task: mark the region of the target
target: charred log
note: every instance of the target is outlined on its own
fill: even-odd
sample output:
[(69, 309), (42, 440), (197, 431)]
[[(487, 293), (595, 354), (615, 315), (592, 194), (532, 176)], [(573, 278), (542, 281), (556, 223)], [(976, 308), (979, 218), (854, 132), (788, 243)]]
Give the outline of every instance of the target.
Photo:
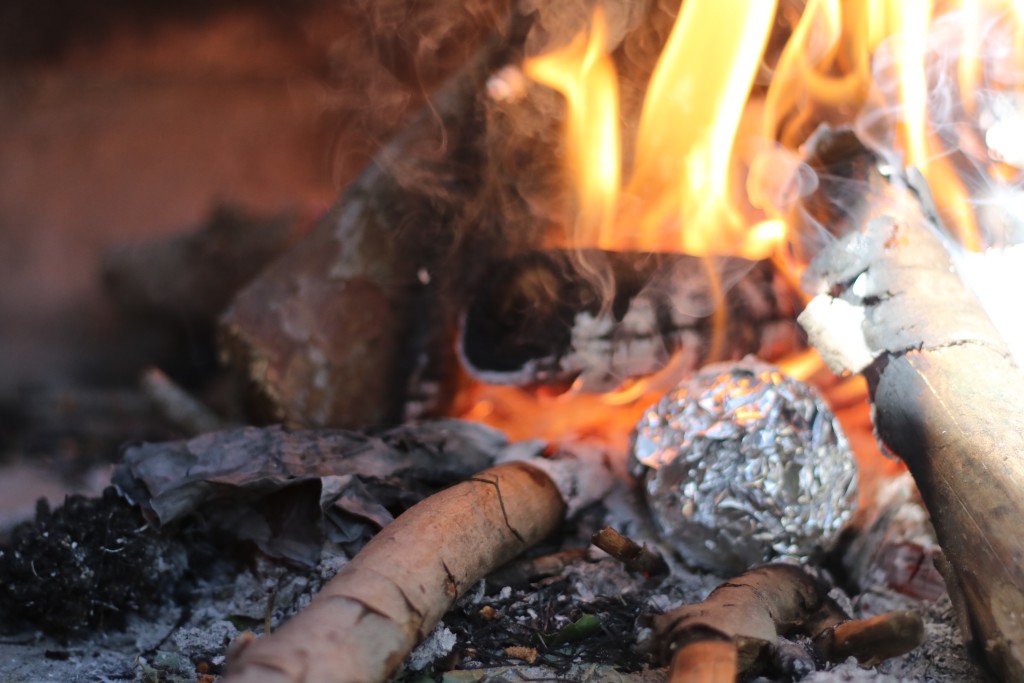
[(752, 262), (734, 258), (708, 259), (669, 253), (614, 252), (590, 249), (531, 251), (503, 261), (486, 278), (464, 316), (459, 349), (469, 373), (490, 383), (524, 385), (536, 383), (565, 384), (577, 381), (584, 391), (607, 391), (626, 379), (655, 373), (679, 353), (684, 369), (691, 370), (713, 360), (737, 359), (751, 353), (774, 359), (799, 347), (802, 338), (793, 320), (798, 297), (768, 262)]
[[(564, 102), (555, 92), (521, 81), (516, 88), (493, 74), (514, 72), (524, 53), (538, 54), (579, 31), (591, 14), (592, 2), (574, 0), (561, 3), (524, 2), (511, 11), (509, 23), (378, 155), (313, 232), (240, 293), (222, 320), (223, 352), (247, 374), (253, 388), (254, 418), (307, 426), (360, 427), (443, 413), (454, 393), (459, 375), (453, 335), (458, 317), (488, 264), (508, 254), (536, 247), (571, 223), (572, 203), (566, 191), (559, 192), (564, 170), (557, 153), (562, 135), (560, 120)], [(669, 19), (670, 12), (633, 0), (603, 3), (613, 29), (608, 42), (620, 45), (617, 57), (648, 73), (658, 57), (646, 30), (634, 30), (652, 14)], [(496, 9), (508, 7), (504, 0), (489, 0)]]
[[(811, 266), (819, 293), (800, 318), (812, 341), (834, 369), (862, 372), (868, 381), (876, 432), (883, 445), (905, 461), (919, 488), (944, 553), (946, 583), (976, 645), (1002, 680), (1024, 680), (1024, 637), (1019, 623), (1024, 610), (1024, 526), (1024, 467), (1018, 455), (1024, 451), (1024, 434), (1018, 424), (1024, 409), (1024, 374), (1012, 359), (1004, 341), (978, 301), (961, 280), (938, 234), (938, 226), (923, 188), (912, 189), (895, 175), (882, 194), (873, 198), (852, 231), (821, 252)], [(880, 188), (878, 162), (863, 165), (876, 180), (866, 181)], [(870, 161), (874, 155), (862, 147), (849, 150)]]

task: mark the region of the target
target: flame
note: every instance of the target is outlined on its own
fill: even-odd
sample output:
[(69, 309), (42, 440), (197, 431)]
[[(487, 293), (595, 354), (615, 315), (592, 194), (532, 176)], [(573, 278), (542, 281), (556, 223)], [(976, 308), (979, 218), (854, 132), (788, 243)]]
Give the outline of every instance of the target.
[[(648, 84), (634, 140), (622, 142), (617, 80), (604, 11), (597, 5), (589, 28), (561, 50), (529, 59), (523, 64), (527, 76), (565, 96), (568, 167), (579, 206), (575, 226), (575, 245), (624, 250), (675, 251), (707, 256), (724, 254), (755, 259), (772, 258), (794, 283), (804, 263), (795, 262), (786, 211), (759, 197), (773, 194), (758, 184), (760, 174), (777, 185), (774, 196), (785, 195), (783, 178), (799, 164), (777, 165), (756, 172), (750, 149), (787, 150), (791, 159), (820, 123), (861, 124), (877, 113), (885, 131), (875, 142), (922, 171), (935, 195), (942, 218), (966, 249), (984, 247), (972, 194), (981, 182), (1022, 184), (1024, 172), (988, 153), (981, 121), (984, 94), (994, 89), (1015, 90), (1024, 100), (1024, 83), (1007, 82), (1006, 74), (1024, 73), (1024, 0), (807, 0), (802, 12), (770, 0), (685, 0)], [(598, 438), (623, 447), (637, 416), (681, 378), (678, 369), (672, 368), (603, 396), (555, 395), (491, 386), (475, 387), (469, 413), (519, 437)], [(864, 380), (831, 376), (814, 351), (782, 362), (783, 370), (819, 385), (850, 429), (868, 425)], [(992, 49), (987, 32), (998, 30), (1012, 37), (1010, 50)], [(769, 55), (772, 34), (781, 24), (791, 31), (784, 45)], [(955, 42), (947, 44), (935, 27), (944, 20), (953, 25)], [(715, 312), (716, 339), (722, 339), (726, 310), (722, 306)], [(771, 73), (767, 90), (753, 87), (759, 73)], [(861, 452), (874, 450), (871, 435), (858, 439)], [(713, 296), (724, 299), (721, 283), (712, 276)], [(623, 148), (633, 151), (624, 162)]]
[(621, 169), (617, 81), (614, 68), (606, 50), (608, 32), (603, 9), (598, 5), (595, 9), (589, 33), (582, 33), (563, 49), (524, 62), (524, 71), (531, 78), (560, 92), (568, 102), (566, 132), (569, 149), (569, 166), (578, 191), (580, 210), (575, 233), (577, 246), (597, 246), (610, 249), (615, 244), (614, 217), (620, 182)]
[(639, 234), (629, 246), (678, 251), (696, 255), (735, 254), (752, 258), (769, 257), (773, 245), (748, 232), (749, 222), (739, 211), (730, 191), (734, 138), (773, 23), (776, 6), (775, 0), (720, 0), (716, 2), (685, 2), (650, 82), (639, 124), (636, 167), (628, 188), (632, 209), (624, 225), (639, 225)]

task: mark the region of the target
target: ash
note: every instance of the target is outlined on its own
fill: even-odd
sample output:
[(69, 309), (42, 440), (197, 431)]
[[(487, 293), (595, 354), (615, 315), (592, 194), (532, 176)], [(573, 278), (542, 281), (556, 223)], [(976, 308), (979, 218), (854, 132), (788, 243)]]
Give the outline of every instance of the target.
[[(395, 683), (432, 679), (456, 683), (463, 681), (508, 681), (539, 680), (659, 683), (667, 678), (651, 651), (647, 621), (651, 615), (702, 600), (728, 576), (690, 571), (674, 562), (669, 578), (655, 579), (628, 573), (619, 562), (586, 545), (591, 533), (609, 521), (639, 540), (652, 543), (635, 512), (631, 493), (619, 489), (605, 499), (604, 506), (591, 506), (552, 543), (535, 551), (534, 557), (567, 552), (574, 559), (555, 575), (522, 580), (488, 579), (462, 597), (398, 675)], [(71, 682), (124, 680), (209, 683), (224, 671), (228, 646), (249, 631), (260, 637), (309, 604), (313, 596), (347, 561), (343, 553), (326, 548), (318, 564), (309, 568), (267, 558), (250, 547), (233, 546), (193, 528), (180, 528), (160, 534), (139, 533), (137, 554), (158, 565), (181, 561), (182, 547), (188, 547), (188, 567), (175, 574), (176, 588), (170, 592), (165, 581), (135, 595), (145, 606), (135, 611), (123, 607), (120, 622), (75, 629), (69, 623), (54, 631), (43, 621), (14, 630), (4, 617), (7, 630), (0, 641), (0, 681), (62, 680)], [(850, 595), (836, 589), (836, 598), (848, 601), (852, 617), (862, 617), (893, 609), (914, 609), (925, 616), (927, 641), (911, 653), (866, 670), (851, 661), (815, 671), (813, 666), (799, 669), (807, 643), (784, 641), (777, 659), (797, 662), (788, 672), (757, 678), (758, 683), (798, 680), (813, 682), (984, 681), (982, 671), (965, 656), (948, 596), (930, 603), (878, 586)], [(43, 514), (44, 520), (65, 519), (57, 512)], [(102, 504), (120, 509), (109, 499)], [(26, 529), (19, 536), (26, 545)]]

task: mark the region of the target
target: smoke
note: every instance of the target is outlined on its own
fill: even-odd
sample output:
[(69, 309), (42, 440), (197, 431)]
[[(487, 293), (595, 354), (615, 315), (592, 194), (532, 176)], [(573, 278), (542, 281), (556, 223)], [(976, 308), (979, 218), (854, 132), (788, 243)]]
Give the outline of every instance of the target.
[[(873, 57), (873, 87), (867, 103), (854, 124), (859, 137), (876, 151), (899, 164), (916, 163), (928, 179), (937, 198), (938, 217), (953, 240), (963, 242), (965, 231), (977, 232), (979, 249), (1022, 241), (1024, 234), (1014, 214), (1022, 204), (1020, 169), (1024, 167), (1024, 139), (1018, 134), (1024, 121), (1024, 99), (1018, 89), (1022, 85), (1020, 27), (1012, 12), (971, 14), (965, 10), (940, 15), (928, 29), (923, 71), (927, 88), (927, 157), (910, 160), (896, 142), (898, 126), (913, 125), (901, 95), (900, 75), (897, 62), (902, 36), (896, 34), (880, 44)], [(965, 197), (959, 209), (955, 195), (959, 194)]]

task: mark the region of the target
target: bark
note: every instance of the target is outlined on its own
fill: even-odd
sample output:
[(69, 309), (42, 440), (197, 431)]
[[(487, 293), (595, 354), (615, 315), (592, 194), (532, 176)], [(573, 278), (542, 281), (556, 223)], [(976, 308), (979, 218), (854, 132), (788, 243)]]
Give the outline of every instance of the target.
[(657, 254), (587, 250), (530, 251), (505, 260), (484, 280), (463, 319), (459, 351), (471, 374), (490, 383), (523, 385), (536, 383), (565, 384), (575, 382), (579, 390), (601, 392), (613, 389), (626, 379), (654, 374), (679, 353), (684, 370), (693, 370), (712, 360), (738, 359), (753, 352), (771, 360), (800, 347), (801, 335), (794, 321), (799, 298), (767, 262), (756, 263), (733, 258), (706, 259), (680, 254)]
[(317, 595), (311, 605), (272, 635), (250, 644), (231, 660), (225, 683), (257, 682), (306, 683), (383, 681), (394, 672), (413, 646), (427, 636), (454, 601), (492, 570), (550, 534), (562, 520), (566, 505), (553, 480), (542, 471), (522, 461), (497, 466), (417, 504), (380, 533)]
[[(834, 369), (862, 372), (868, 381), (876, 434), (885, 447), (903, 459), (918, 486), (943, 551), (946, 583), (974, 640), (993, 670), (1004, 680), (1024, 680), (1024, 567), (1019, 560), (1024, 554), (1024, 466), (1018, 455), (1024, 451), (1024, 434), (1018, 426), (1024, 408), (1024, 376), (977, 299), (960, 278), (938, 234), (938, 226), (926, 189), (895, 176), (863, 215), (873, 217), (821, 252), (810, 267), (820, 293), (800, 317), (812, 341)], [(852, 152), (870, 160), (875, 157), (861, 148)]]

